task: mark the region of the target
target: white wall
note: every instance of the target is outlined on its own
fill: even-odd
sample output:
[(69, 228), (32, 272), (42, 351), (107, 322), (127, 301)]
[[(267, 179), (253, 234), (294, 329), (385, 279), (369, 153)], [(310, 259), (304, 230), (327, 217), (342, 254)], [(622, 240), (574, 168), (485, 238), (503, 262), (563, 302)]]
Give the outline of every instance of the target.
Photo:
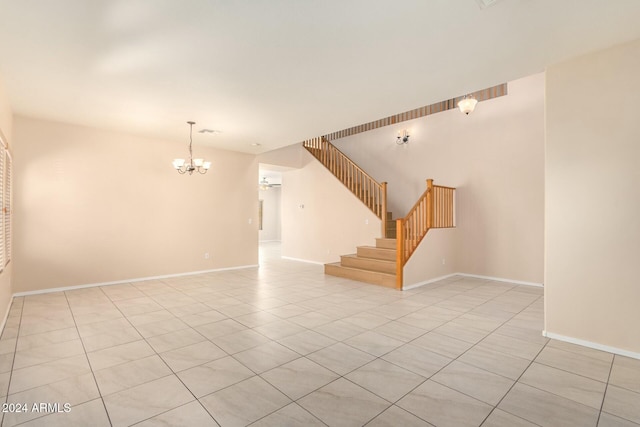
[[(0, 137), (9, 147), (10, 152), (13, 152), (12, 136), (13, 116), (12, 111), (7, 94), (6, 95), (2, 81), (0, 79)], [(4, 318), (12, 298), (12, 276), (13, 262), (9, 262), (0, 273), (0, 323)]]
[(258, 167), (255, 156), (197, 146), (193, 148), (197, 154), (212, 162), (212, 169), (205, 175), (179, 175), (171, 166), (172, 159), (187, 154), (187, 144), (138, 137), (120, 133), (17, 116), (14, 121), (14, 292), (132, 279), (153, 276), (258, 264), (257, 199)]
[(581, 57), (550, 67), (547, 71), (546, 98), (546, 222), (545, 330), (549, 333), (634, 352), (640, 357), (640, 224), (640, 121), (638, 117), (638, 95), (640, 91), (640, 40)]
[(304, 165), (300, 168), (282, 173), (282, 256), (322, 263), (337, 262), (340, 255), (354, 253), (358, 245), (375, 245), (375, 238), (381, 236), (381, 221), (335, 177), (319, 162), (299, 144), (295, 147)]
[[(543, 283), (544, 226), (544, 74), (538, 74), (509, 83), (508, 95), (479, 103), (475, 111), (467, 117), (455, 109), (333, 141), (337, 146), (377, 180), (388, 182), (389, 207), (395, 218), (404, 216), (426, 188), (425, 180), (432, 177), (436, 184), (456, 187), (457, 227), (454, 246), (455, 264), (460, 272), (538, 283)], [(425, 266), (426, 271), (414, 273), (425, 280), (448, 269), (435, 268), (441, 254), (425, 253), (419, 264)], [(406, 128), (411, 134), (409, 145), (395, 145), (396, 134)]]
[(267, 190), (259, 190), (259, 196), (263, 203), (263, 209), (262, 230), (259, 231), (259, 241), (277, 241), (281, 240), (281, 187), (272, 187)]

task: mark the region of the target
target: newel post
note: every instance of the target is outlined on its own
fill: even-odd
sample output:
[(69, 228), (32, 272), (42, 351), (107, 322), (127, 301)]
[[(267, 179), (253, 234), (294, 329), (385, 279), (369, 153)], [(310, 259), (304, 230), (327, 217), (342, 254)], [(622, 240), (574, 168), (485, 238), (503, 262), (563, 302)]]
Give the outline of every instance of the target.
[(387, 182), (381, 182), (381, 208), (382, 212), (381, 213), (382, 237), (385, 238), (387, 237)]
[(426, 204), (427, 202), (427, 229), (433, 228), (433, 224), (434, 204), (433, 202), (434, 198), (433, 183), (433, 179), (427, 179), (426, 181), (428, 190)]
[(403, 219), (397, 219), (396, 222), (396, 288), (401, 291), (403, 287), (403, 268), (405, 263), (404, 256), (404, 230)]

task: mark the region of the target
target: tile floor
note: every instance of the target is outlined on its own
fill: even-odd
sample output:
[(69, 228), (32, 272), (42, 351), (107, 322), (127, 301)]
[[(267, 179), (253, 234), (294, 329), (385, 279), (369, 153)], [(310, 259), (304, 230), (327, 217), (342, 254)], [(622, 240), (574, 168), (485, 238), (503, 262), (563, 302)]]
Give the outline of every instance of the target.
[[(5, 402), (2, 425), (57, 426), (325, 426), (627, 426), (640, 426), (640, 361), (542, 338), (543, 289), (460, 277), (404, 292), (322, 275), (322, 267), (280, 259), (278, 244), (265, 244), (261, 252), (261, 268), (222, 272), (16, 298), (0, 341), (0, 392)], [(60, 407), (41, 407), (33, 403), (58, 403)], [(72, 410), (64, 413), (65, 402)]]

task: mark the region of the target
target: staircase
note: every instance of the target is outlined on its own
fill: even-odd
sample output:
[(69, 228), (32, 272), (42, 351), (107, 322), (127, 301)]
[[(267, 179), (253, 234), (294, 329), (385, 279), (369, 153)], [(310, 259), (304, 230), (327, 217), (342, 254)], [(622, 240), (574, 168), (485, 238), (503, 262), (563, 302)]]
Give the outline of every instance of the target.
[(341, 277), (373, 284), (395, 288), (397, 286), (396, 267), (396, 239), (384, 238), (380, 238), (376, 240), (376, 246), (358, 246), (356, 254), (345, 255), (341, 256), (341, 261), (336, 263), (325, 264), (325, 274)]
[(381, 232), (382, 238), (377, 238), (375, 246), (359, 246), (355, 254), (343, 255), (340, 262), (325, 264), (325, 274), (337, 276), (373, 284), (401, 289), (403, 285), (403, 267), (431, 228), (454, 228), (454, 202), (455, 188), (433, 185), (433, 179), (427, 179), (427, 188), (406, 216), (393, 221), (391, 212), (387, 212), (387, 182), (379, 183), (333, 145), (324, 137), (303, 141), (303, 146), (331, 172), (381, 220), (382, 227)]

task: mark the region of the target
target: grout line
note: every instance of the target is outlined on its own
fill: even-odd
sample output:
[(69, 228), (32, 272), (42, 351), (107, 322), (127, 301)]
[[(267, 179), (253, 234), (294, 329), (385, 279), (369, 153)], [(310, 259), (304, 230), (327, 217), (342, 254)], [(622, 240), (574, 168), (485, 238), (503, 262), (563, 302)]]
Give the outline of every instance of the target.
[(92, 367), (83, 341), (81, 337), (79, 332), (77, 323), (66, 292), (62, 292), (65, 298), (66, 303), (73, 320), (81, 344), (84, 351), (84, 355), (94, 380), (95, 385), (97, 390), (108, 420), (111, 426), (113, 426), (109, 412), (106, 407), (102, 393), (95, 376), (95, 373)]
[(600, 424), (599, 423), (605, 401), (611, 375), (613, 368), (617, 355), (614, 354), (609, 371), (609, 372), (605, 386), (605, 390), (604, 391), (602, 400), (599, 411), (596, 425)]

